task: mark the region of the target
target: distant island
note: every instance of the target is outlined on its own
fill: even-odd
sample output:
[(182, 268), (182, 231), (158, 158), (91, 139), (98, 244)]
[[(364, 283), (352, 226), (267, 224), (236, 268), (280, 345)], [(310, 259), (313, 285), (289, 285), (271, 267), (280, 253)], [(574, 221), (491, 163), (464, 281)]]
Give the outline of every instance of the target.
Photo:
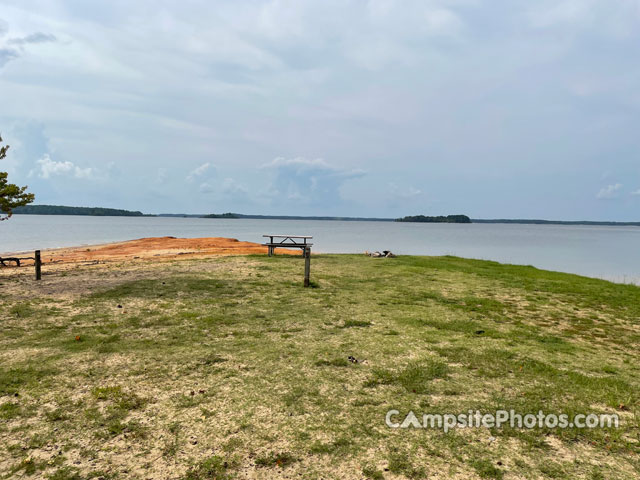
[(232, 213), (224, 213), (222, 214), (210, 214), (202, 216), (201, 218), (227, 218), (236, 219), (240, 218), (238, 214)]
[(14, 209), (14, 214), (49, 215), (71, 215), (94, 216), (124, 216), (133, 217), (148, 216), (139, 211), (134, 211), (97, 207), (76, 207), (53, 205), (29, 205), (20, 207)]
[(397, 222), (405, 222), (428, 223), (472, 223), (471, 219), (465, 215), (432, 216), (416, 215), (418, 216), (407, 216), (400, 218), (394, 220)]

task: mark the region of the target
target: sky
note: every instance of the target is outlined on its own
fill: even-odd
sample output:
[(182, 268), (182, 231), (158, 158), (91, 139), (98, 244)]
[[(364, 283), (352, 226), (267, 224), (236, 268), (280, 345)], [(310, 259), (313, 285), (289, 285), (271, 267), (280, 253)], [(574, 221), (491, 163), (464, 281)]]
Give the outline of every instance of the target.
[(0, 166), (14, 183), (29, 186), (39, 204), (113, 207), (153, 213), (238, 213), (391, 217), (410, 215), (466, 214), (474, 218), (536, 218), (574, 220), (640, 220), (640, 0), (288, 0), (172, 1), (0, 0), (0, 133), (11, 149)]

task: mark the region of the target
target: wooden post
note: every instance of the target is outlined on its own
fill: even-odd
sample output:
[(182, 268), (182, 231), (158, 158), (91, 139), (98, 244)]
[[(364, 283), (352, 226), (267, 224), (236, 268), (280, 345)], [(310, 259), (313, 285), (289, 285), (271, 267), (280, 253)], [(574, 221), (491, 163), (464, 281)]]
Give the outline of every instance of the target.
[(35, 254), (35, 270), (36, 280), (41, 280), (41, 251), (36, 249)]
[(304, 247), (305, 264), (304, 283), (304, 287), (309, 287), (310, 279), (310, 247)]

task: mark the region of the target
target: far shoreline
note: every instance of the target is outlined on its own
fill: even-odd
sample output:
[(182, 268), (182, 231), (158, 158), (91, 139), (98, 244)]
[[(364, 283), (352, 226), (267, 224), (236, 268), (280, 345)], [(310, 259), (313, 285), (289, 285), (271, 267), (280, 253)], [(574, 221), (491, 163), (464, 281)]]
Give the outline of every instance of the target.
[(436, 224), (453, 225), (491, 224), (514, 225), (548, 225), (581, 226), (640, 227), (640, 221), (626, 221), (556, 220), (532, 219), (471, 219), (471, 223), (439, 222), (397, 222), (395, 218), (357, 217), (300, 216), (243, 215), (235, 218), (225, 217), (208, 217), (204, 214), (154, 214), (132, 215), (105, 215), (53, 213), (49, 214), (41, 213), (14, 213), (13, 217), (30, 216), (57, 216), (111, 218), (184, 218), (210, 220), (214, 221), (219, 220), (276, 220), (299, 221), (328, 221), (361, 222), (402, 223)]
[[(320, 216), (304, 215), (268, 215), (246, 214), (230, 212), (218, 214), (214, 213), (205, 214), (169, 213), (163, 213), (153, 214), (130, 210), (100, 207), (78, 207), (55, 205), (28, 205), (15, 209), (14, 215), (78, 216), (105, 217), (132, 217), (139, 218), (143, 217), (162, 218), (199, 218), (211, 220), (241, 220), (245, 219), (326, 221), (367, 222), (429, 223), (467, 224), (472, 223), (483, 224), (570, 225), (605, 226), (640, 226), (640, 221), (581, 220), (558, 220), (509, 218), (489, 219), (471, 218), (465, 215), (439, 215), (435, 216), (413, 215), (393, 218), (383, 217)], [(464, 217), (463, 221), (455, 217)]]

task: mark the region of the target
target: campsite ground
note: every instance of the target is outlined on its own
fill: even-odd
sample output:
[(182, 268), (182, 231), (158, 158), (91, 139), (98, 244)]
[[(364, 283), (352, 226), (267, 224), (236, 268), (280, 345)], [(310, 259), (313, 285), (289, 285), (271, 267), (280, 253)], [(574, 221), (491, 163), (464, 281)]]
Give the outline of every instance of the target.
[[(180, 260), (165, 257), (45, 269), (42, 282), (34, 282), (29, 268), (0, 275), (0, 478), (104, 479), (117, 478), (163, 479), (300, 478), (382, 479), (411, 478), (532, 478), (635, 479), (640, 475), (639, 363), (640, 351), (640, 288), (571, 275), (450, 257), (401, 257), (384, 260), (352, 255), (315, 255), (312, 260), (312, 288), (302, 289), (302, 260), (293, 256), (238, 255), (191, 258), (187, 254)], [(436, 429), (390, 429), (385, 423), (385, 414), (393, 408), (404, 414), (484, 412), (513, 409), (522, 413), (614, 413), (620, 416), (620, 428), (573, 429), (466, 428), (445, 433)]]

